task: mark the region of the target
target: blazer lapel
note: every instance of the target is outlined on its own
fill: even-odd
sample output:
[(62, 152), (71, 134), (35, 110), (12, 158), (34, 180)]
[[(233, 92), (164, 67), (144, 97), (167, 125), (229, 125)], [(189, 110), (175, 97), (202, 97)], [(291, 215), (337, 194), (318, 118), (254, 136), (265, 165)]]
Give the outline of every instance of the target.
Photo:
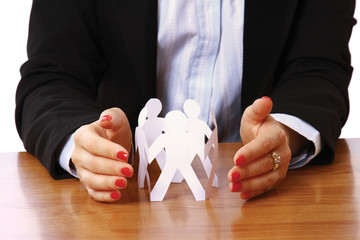
[(133, 66), (140, 79), (145, 79), (149, 77), (153, 78), (156, 76), (147, 76), (150, 72), (156, 74), (156, 58), (157, 36), (157, 0), (113, 0), (112, 3), (116, 17), (118, 29), (114, 29), (114, 31), (119, 31), (126, 47), (126, 49), (131, 60)]

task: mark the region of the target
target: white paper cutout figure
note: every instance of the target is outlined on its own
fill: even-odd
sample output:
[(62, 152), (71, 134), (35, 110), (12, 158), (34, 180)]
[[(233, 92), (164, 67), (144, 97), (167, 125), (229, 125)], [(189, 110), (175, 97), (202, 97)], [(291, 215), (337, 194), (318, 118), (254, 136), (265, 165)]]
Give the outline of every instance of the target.
[[(161, 112), (162, 106), (161, 101), (155, 98), (152, 98), (147, 102), (145, 106), (141, 111), (139, 115), (138, 122), (139, 126), (135, 129), (135, 140), (136, 146), (139, 152), (139, 163), (138, 180), (139, 188), (145, 187), (144, 186), (145, 175), (147, 180), (149, 189), (150, 191), (150, 182), (148, 176), (147, 168), (148, 164), (148, 156), (147, 151), (148, 147), (155, 141), (157, 137), (161, 135), (165, 129), (165, 125), (164, 118), (158, 117), (159, 113)], [(164, 154), (160, 153), (157, 161), (161, 169), (163, 169), (165, 162)], [(136, 140), (138, 136), (139, 140)]]
[[(195, 145), (189, 146), (194, 148), (194, 150), (198, 155), (203, 165), (208, 178), (209, 178), (212, 167), (211, 161), (207, 155), (204, 156), (205, 136), (210, 139), (212, 132), (208, 125), (203, 121), (198, 118), (201, 112), (200, 105), (194, 100), (189, 99), (185, 101), (185, 102), (183, 107), (184, 111), (188, 117), (187, 126), (186, 124), (186, 129), (189, 133), (193, 134), (196, 139)], [(218, 186), (218, 179), (216, 174), (215, 176), (213, 186)]]
[(141, 111), (138, 118), (138, 127), (136, 127), (135, 132), (135, 150), (138, 151), (139, 155), (139, 159), (138, 180), (138, 187), (143, 188), (144, 186), (145, 176), (147, 181), (149, 191), (151, 191), (150, 186), (150, 180), (149, 175), (147, 170), (148, 162), (148, 145), (145, 133), (142, 128), (146, 121), (147, 117), (147, 109), (144, 107)]
[(218, 128), (214, 112), (213, 112), (212, 108), (210, 108), (210, 112), (213, 123), (215, 128), (214, 129), (204, 148), (204, 155), (207, 160), (208, 157), (209, 161), (212, 159), (212, 167), (208, 181), (205, 191), (206, 196), (205, 197), (207, 200), (210, 196), (211, 190), (211, 186), (215, 184), (218, 188), (217, 174), (217, 170), (218, 152)]
[(192, 161), (196, 154), (190, 146), (196, 142), (196, 141), (192, 134), (185, 131), (187, 120), (184, 114), (177, 110), (175, 110), (168, 113), (165, 117), (165, 122), (168, 128), (166, 132), (157, 138), (153, 144), (149, 148), (149, 164), (164, 148), (166, 153), (166, 160), (165, 165), (153, 189), (150, 194), (151, 201), (162, 201), (168, 189), (172, 179), (177, 169), (178, 169), (185, 179), (196, 199), (197, 200), (205, 200), (205, 191), (191, 166)]
[[(149, 189), (150, 189), (150, 185), (149, 180), (147, 169), (148, 164), (147, 151), (148, 147), (166, 130), (166, 125), (163, 118), (158, 116), (162, 109), (162, 105), (159, 99), (153, 98), (147, 102), (145, 106), (141, 111), (139, 115), (138, 122), (139, 126), (135, 129), (135, 137), (136, 149), (138, 149), (139, 153), (142, 152), (142, 154), (139, 158), (139, 163), (138, 180), (139, 188), (143, 188), (144, 186), (145, 175), (147, 180)], [(156, 159), (161, 171), (164, 167), (165, 163), (165, 152), (161, 151), (158, 155)], [(172, 181), (173, 182), (181, 182), (183, 178), (181, 174), (177, 171)], [(136, 140), (137, 135), (141, 140)]]
[[(147, 180), (151, 201), (162, 201), (169, 187), (170, 183), (176, 181), (180, 182), (184, 177), (196, 200), (204, 200), (210, 197), (211, 185), (218, 186), (218, 181), (216, 171), (218, 151), (218, 141), (216, 120), (212, 109), (210, 109), (211, 117), (215, 127), (213, 131), (202, 120), (198, 119), (200, 112), (200, 107), (194, 100), (187, 100), (184, 104), (184, 112), (188, 115), (188, 119), (182, 112), (177, 110), (169, 112), (164, 119), (157, 116), (161, 110), (161, 102), (157, 99), (150, 99), (139, 115), (138, 124), (135, 133), (135, 144), (139, 154), (139, 188), (144, 187), (145, 176)], [(152, 191), (151, 192), (150, 183), (147, 166), (156, 158), (162, 171)], [(202, 163), (208, 179), (205, 189), (201, 184), (194, 171), (191, 164), (195, 157), (199, 157)], [(208, 139), (205, 145), (205, 135)]]

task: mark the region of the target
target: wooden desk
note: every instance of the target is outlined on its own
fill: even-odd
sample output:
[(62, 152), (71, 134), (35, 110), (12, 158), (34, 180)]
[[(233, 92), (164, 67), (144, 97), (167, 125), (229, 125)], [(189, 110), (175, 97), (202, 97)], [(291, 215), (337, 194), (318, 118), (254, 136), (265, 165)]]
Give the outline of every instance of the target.
[(146, 190), (137, 190), (136, 176), (129, 181), (128, 190), (122, 192), (122, 200), (114, 204), (97, 203), (91, 199), (78, 180), (72, 179), (57, 181), (52, 179), (38, 161), (28, 153), (0, 153), (0, 159), (2, 168), (0, 176), (1, 191), (0, 208), (1, 217), (0, 230), (0, 239), (149, 239), (360, 239), (360, 138), (338, 141), (335, 163), (327, 166), (311, 166), (289, 171), (287, 179), (276, 189), (256, 199), (246, 202), (240, 199), (238, 194), (229, 192), (226, 174), (232, 163), (232, 157), (239, 144), (221, 144), (219, 170), (220, 188), (213, 191), (212, 199), (196, 202), (186, 184), (172, 184), (163, 202), (149, 202)]

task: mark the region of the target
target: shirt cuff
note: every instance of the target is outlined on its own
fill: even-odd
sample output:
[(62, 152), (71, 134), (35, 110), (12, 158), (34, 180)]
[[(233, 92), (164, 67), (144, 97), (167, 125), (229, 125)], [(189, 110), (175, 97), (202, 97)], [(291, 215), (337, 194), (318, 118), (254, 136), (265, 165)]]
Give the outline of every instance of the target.
[(71, 161), (71, 155), (74, 148), (74, 138), (73, 134), (72, 134), (67, 141), (60, 155), (59, 163), (61, 167), (73, 176), (78, 178), (77, 172), (75, 167)]
[(291, 115), (278, 113), (272, 114), (271, 115), (275, 120), (285, 125), (298, 133), (303, 136), (314, 144), (307, 149), (305, 149), (296, 155), (291, 158), (289, 166), (289, 169), (293, 169), (302, 167), (312, 160), (316, 156), (320, 153), (321, 149), (321, 139), (319, 131), (309, 124), (301, 119)]

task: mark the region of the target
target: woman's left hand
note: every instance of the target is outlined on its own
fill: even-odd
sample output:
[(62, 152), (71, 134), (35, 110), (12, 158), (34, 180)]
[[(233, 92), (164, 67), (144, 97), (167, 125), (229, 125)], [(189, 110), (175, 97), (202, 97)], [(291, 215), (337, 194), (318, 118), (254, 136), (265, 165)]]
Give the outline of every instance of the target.
[[(272, 117), (269, 114), (272, 108), (272, 101), (267, 96), (257, 100), (245, 110), (241, 122), (240, 133), (242, 141), (244, 145), (236, 153), (234, 157), (234, 162), (235, 166), (228, 172), (229, 187), (232, 192), (240, 192), (241, 199), (247, 199), (255, 197), (276, 187), (285, 177), (287, 173), (288, 167), (291, 157), (291, 151), (289, 145), (289, 131), (290, 129), (278, 122)], [(272, 152), (281, 157), (279, 165), (276, 162), (276, 158), (272, 156)]]

